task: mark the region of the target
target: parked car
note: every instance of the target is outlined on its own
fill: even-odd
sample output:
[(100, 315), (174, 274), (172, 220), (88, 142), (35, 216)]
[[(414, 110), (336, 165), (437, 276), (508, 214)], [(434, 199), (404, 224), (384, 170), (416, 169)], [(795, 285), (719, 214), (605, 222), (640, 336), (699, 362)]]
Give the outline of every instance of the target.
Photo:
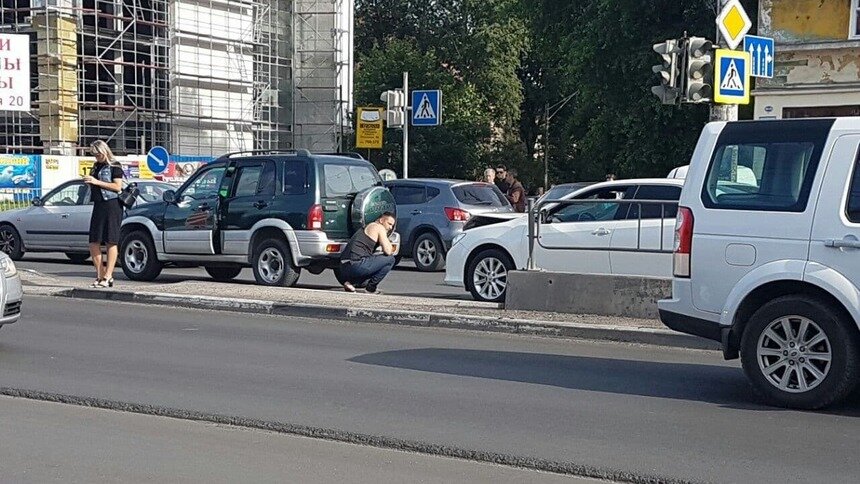
[(550, 189), (537, 199), (536, 204), (544, 200), (554, 200), (561, 199), (581, 189), (595, 184), (597, 182), (574, 182), (570, 183), (566, 183), (554, 185)]
[(514, 211), (507, 199), (495, 185), (488, 183), (438, 179), (407, 179), (390, 181), (385, 183), (391, 192), (398, 207), (397, 230), (403, 241), (403, 254), (412, 258), (419, 271), (436, 271), (444, 269), (446, 255), (454, 238), (463, 231), (464, 224), (475, 214), (494, 213), (513, 213)]
[[(554, 205), (543, 214), (539, 240), (534, 249), (535, 266), (543, 269), (563, 272), (671, 277), (672, 237), (676, 207), (683, 181), (671, 179), (632, 179), (598, 183), (570, 194), (565, 199), (595, 201), (587, 204)], [(467, 230), (455, 239), (448, 255), (445, 283), (464, 287), (476, 300), (498, 302), (505, 299), (508, 271), (526, 269), (528, 258), (528, 216), (520, 217)], [(643, 205), (641, 209), (635, 204), (618, 204), (612, 200), (667, 200), (666, 205), (654, 204)]]
[[(285, 152), (250, 152), (225, 155), (201, 168), (177, 190), (164, 192), (162, 201), (137, 207), (128, 211), (123, 221), (120, 260), (125, 275), (132, 280), (150, 281), (157, 278), (165, 264), (201, 266), (216, 280), (229, 280), (237, 276), (243, 267), (252, 266), (257, 283), (272, 286), (292, 286), (298, 281), (302, 268), (316, 274), (332, 268), (339, 279), (339, 258), (351, 235), (386, 212), (396, 213), (394, 198), (385, 187), (374, 166), (359, 157), (312, 154), (304, 149)], [(397, 251), (399, 239), (395, 232), (391, 237)]]
[(0, 252), (0, 267), (3, 273), (0, 279), (0, 307), (2, 307), (2, 316), (0, 316), (0, 327), (17, 322), (20, 317), (22, 306), (23, 292), (21, 280), (14, 262), (7, 254)]
[(661, 320), (670, 328), (721, 342), (726, 360), (740, 357), (745, 373), (755, 389), (769, 404), (806, 409), (820, 408), (842, 400), (858, 385), (860, 366), (860, 164), (860, 118), (780, 120), (708, 124), (703, 131), (689, 167), (676, 225), (672, 298), (658, 302)]
[[(88, 230), (93, 206), (90, 197), (90, 187), (78, 178), (64, 183), (50, 191), (44, 197), (33, 199), (32, 206), (22, 209), (0, 212), (0, 251), (9, 254), (13, 260), (20, 260), (26, 252), (64, 252), (69, 259), (76, 262), (84, 262), (89, 258), (88, 239)], [(140, 191), (136, 204), (145, 204), (160, 200), (164, 192), (175, 189), (175, 185), (153, 180), (137, 180), (133, 179), (128, 181), (137, 183)]]

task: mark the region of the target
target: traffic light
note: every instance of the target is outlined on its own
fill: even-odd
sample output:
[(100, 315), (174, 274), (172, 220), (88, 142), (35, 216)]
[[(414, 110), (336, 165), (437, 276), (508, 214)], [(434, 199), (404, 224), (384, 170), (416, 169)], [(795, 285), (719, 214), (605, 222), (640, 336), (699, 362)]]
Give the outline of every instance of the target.
[(385, 120), (388, 128), (402, 128), (405, 123), (406, 101), (403, 89), (387, 90), (380, 96), (380, 100), (386, 103), (386, 109), (384, 115)]
[(661, 85), (651, 87), (652, 92), (661, 100), (662, 104), (676, 104), (680, 92), (678, 80), (680, 67), (680, 60), (679, 56), (682, 52), (682, 44), (677, 40), (669, 39), (662, 43), (653, 45), (653, 50), (661, 56), (662, 60), (662, 64), (653, 66), (652, 71), (661, 75)]
[(696, 103), (710, 102), (713, 94), (713, 74), (712, 53), (713, 45), (711, 41), (701, 37), (691, 37), (686, 39), (684, 68), (685, 72), (685, 80), (683, 96), (683, 102)]

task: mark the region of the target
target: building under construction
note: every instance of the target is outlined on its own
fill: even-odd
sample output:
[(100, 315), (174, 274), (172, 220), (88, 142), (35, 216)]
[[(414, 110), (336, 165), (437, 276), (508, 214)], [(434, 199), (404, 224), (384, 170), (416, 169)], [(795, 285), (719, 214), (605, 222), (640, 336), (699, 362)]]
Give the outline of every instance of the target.
[(124, 154), (144, 153), (154, 145), (166, 146), (171, 153), (188, 156), (208, 156), (239, 150), (305, 148), (316, 151), (335, 151), (340, 147), (350, 103), (352, 59), (351, 40), (353, 0), (4, 0), (0, 20), (0, 32), (30, 35), (31, 107), (29, 112), (0, 111), (0, 152), (81, 155), (95, 139), (105, 139), (116, 152)]

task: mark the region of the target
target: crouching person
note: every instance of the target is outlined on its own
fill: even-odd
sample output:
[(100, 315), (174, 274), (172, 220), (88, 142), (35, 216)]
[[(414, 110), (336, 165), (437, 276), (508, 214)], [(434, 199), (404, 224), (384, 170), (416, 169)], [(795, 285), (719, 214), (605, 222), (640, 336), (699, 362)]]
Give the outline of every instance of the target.
[[(395, 223), (395, 216), (390, 212), (385, 212), (375, 221), (369, 224), (362, 230), (357, 231), (352, 237), (341, 255), (341, 264), (340, 268), (344, 289), (348, 292), (355, 292), (355, 286), (366, 286), (367, 292), (373, 293), (377, 292), (377, 287), (395, 265), (394, 249), (388, 235), (393, 230)], [(377, 247), (381, 247), (383, 254), (373, 255)]]

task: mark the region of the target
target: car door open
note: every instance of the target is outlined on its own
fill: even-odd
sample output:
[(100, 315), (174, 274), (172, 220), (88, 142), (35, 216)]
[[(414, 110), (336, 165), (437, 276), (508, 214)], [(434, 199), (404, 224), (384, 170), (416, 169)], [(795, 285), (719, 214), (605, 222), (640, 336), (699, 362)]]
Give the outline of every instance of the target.
[(188, 254), (211, 255), (216, 253), (214, 234), (216, 227), (216, 217), (219, 205), (219, 190), (225, 167), (220, 166), (201, 171), (178, 192), (174, 203), (167, 204), (165, 209), (164, 226), (164, 249), (167, 254)]

